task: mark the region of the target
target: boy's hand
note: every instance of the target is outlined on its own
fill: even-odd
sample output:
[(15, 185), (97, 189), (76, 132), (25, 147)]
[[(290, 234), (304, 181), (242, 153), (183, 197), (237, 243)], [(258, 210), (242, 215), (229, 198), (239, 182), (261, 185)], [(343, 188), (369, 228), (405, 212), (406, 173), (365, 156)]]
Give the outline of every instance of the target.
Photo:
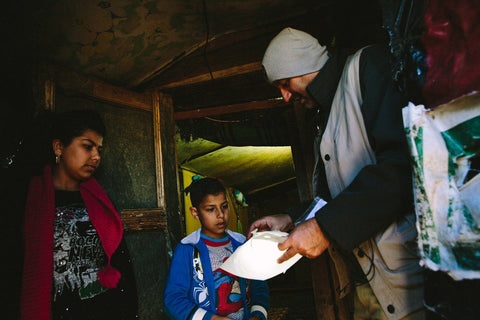
[(293, 228), (293, 224), (292, 220), (290, 216), (286, 214), (280, 214), (276, 215), (272, 215), (263, 217), (253, 222), (249, 229), (248, 239), (252, 236), (251, 232), (255, 229), (258, 229), (258, 231), (266, 231), (273, 230), (288, 231)]

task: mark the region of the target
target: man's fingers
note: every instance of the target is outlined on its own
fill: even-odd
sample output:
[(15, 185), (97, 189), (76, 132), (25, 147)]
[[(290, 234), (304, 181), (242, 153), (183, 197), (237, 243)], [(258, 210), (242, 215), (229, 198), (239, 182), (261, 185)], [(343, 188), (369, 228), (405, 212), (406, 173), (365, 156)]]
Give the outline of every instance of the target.
[(278, 246), (279, 250), (284, 251), (285, 249), (285, 251), (282, 255), (277, 261), (279, 263), (281, 263), (289, 259), (296, 254), (296, 250), (291, 246), (291, 242), (290, 238), (288, 238), (281, 243), (278, 244)]
[(291, 247), (291, 242), (289, 237), (286, 238), (288, 239), (286, 239), (282, 242), (278, 244), (278, 249), (282, 251), (283, 251)]
[(278, 258), (277, 262), (280, 263), (281, 263), (289, 259), (294, 256), (297, 252), (293, 247), (290, 247), (290, 248), (286, 250), (280, 258)]

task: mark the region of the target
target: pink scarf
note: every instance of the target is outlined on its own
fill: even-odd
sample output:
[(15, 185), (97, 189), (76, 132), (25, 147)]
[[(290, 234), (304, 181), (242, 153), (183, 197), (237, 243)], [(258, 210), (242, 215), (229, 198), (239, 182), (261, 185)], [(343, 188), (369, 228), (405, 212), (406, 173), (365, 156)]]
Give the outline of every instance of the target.
[[(47, 165), (43, 171), (43, 176), (34, 177), (31, 181), (28, 192), (26, 207), (24, 230), (25, 248), (25, 254), (21, 302), (21, 319), (51, 320), (51, 296), (53, 272), (53, 230), (55, 206), (54, 191), (51, 167)], [(119, 216), (107, 195), (95, 179), (92, 178), (80, 185), (80, 192), (88, 212), (90, 219), (98, 234), (105, 252), (108, 258), (107, 266), (97, 273), (100, 284), (107, 288), (115, 288), (121, 276), (120, 272), (110, 265), (111, 258), (121, 241), (123, 233), (122, 223)]]

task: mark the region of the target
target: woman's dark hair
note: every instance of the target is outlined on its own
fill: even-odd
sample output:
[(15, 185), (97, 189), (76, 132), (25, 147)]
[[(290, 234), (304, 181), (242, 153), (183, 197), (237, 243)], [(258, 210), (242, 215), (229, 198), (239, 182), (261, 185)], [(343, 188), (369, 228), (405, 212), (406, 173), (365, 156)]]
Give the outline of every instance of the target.
[(55, 159), (52, 149), (52, 139), (59, 139), (64, 146), (68, 146), (74, 138), (79, 136), (88, 130), (92, 130), (104, 137), (106, 130), (102, 120), (96, 111), (86, 109), (56, 113), (45, 111), (38, 114), (33, 120), (19, 145), (18, 152), (15, 156), (14, 167), (27, 172), (33, 172), (29, 175), (37, 174), (47, 163), (54, 163)]
[(59, 139), (64, 146), (68, 146), (74, 138), (81, 135), (88, 130), (92, 130), (104, 137), (105, 135), (105, 127), (101, 118), (94, 110), (77, 110), (76, 111), (72, 111), (55, 114), (51, 132), (51, 140), (55, 139)]
[(225, 187), (223, 185), (219, 180), (212, 178), (207, 177), (193, 181), (185, 190), (185, 193), (190, 193), (190, 197), (192, 206), (198, 209), (200, 204), (204, 198), (208, 195), (216, 195), (222, 192), (226, 193)]

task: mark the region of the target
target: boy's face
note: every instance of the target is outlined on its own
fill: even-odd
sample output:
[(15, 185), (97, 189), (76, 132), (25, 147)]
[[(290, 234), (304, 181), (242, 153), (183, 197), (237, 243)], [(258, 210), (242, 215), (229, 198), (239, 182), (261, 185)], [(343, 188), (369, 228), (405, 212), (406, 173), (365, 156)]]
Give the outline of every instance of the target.
[(203, 234), (209, 237), (219, 239), (225, 236), (225, 232), (229, 221), (229, 211), (227, 199), (225, 193), (223, 192), (216, 195), (206, 195), (199, 205), (199, 208), (191, 207), (190, 210), (194, 218), (199, 220), (201, 224), (201, 229)]

